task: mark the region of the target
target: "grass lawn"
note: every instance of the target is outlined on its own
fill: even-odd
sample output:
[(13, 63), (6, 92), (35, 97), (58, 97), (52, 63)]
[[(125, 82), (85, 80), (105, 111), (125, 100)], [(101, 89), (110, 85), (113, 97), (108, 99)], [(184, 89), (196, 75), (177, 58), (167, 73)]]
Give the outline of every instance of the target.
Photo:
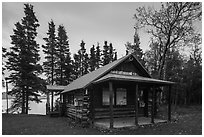
[(20, 134), (28, 135), (67, 135), (65, 134), (72, 135), (95, 135), (112, 134), (110, 135), (117, 134), (121, 135), (130, 134), (135, 135), (139, 134), (146, 135), (202, 135), (202, 106), (190, 106), (188, 107), (177, 107), (176, 111), (172, 115), (172, 119), (173, 119), (171, 123), (165, 123), (140, 127), (136, 129), (130, 128), (116, 129), (111, 131), (109, 130), (105, 130), (94, 128), (84, 128), (80, 125), (75, 123), (66, 117), (62, 117), (52, 118), (48, 116), (34, 115), (22, 115), (2, 114), (2, 135), (22, 135)]

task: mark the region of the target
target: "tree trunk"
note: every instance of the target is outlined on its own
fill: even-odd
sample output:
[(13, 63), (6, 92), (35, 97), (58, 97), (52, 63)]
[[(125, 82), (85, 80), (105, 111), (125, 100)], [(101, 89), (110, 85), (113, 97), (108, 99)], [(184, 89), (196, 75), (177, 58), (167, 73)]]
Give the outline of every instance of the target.
[(165, 48), (163, 52), (163, 54), (160, 59), (160, 63), (158, 71), (159, 73), (159, 79), (162, 79), (162, 71), (164, 67), (166, 59), (167, 51), (168, 51), (170, 46), (170, 41), (171, 31), (170, 29), (167, 41), (164, 48)]
[(53, 86), (54, 80), (54, 65), (53, 52), (52, 55), (52, 62), (51, 69), (52, 67), (51, 74), (51, 82)]
[(20, 113), (25, 114), (25, 90), (23, 86), (22, 93), (22, 112)]
[(63, 73), (62, 64), (62, 60), (61, 60), (60, 73), (60, 85), (63, 85)]
[(27, 87), (26, 89), (26, 114), (28, 114), (29, 106), (29, 92)]

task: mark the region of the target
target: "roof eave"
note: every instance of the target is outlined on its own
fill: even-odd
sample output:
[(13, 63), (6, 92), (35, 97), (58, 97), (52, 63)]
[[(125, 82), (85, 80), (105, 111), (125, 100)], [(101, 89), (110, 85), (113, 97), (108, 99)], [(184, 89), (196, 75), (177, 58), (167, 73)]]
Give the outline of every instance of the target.
[(112, 77), (108, 77), (100, 81), (96, 81), (92, 83), (95, 84), (96, 84), (111, 80), (122, 81), (127, 80), (125, 81), (129, 81), (141, 83), (153, 84), (162, 85), (170, 85), (177, 84), (175, 82), (165, 81), (153, 81), (139, 80), (128, 79), (118, 78)]
[(105, 73), (103, 73), (93, 80), (91, 81), (87, 84), (80, 88), (78, 88), (70, 90), (65, 90), (60, 93), (64, 93), (72, 91), (79, 89), (85, 89), (86, 88), (94, 82), (92, 81), (95, 81), (100, 78), (106, 74), (111, 70), (117, 66), (119, 64), (133, 54), (130, 54), (128, 55), (122, 59), (116, 64), (111, 67), (105, 71), (103, 72)]

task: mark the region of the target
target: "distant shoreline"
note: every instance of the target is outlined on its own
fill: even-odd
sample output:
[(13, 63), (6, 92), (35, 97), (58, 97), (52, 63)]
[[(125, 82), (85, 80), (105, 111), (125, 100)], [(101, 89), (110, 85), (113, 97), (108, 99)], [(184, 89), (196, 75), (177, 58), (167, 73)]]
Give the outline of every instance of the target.
[[(2, 100), (3, 100), (7, 99), (6, 96), (6, 92), (2, 92)], [(47, 98), (44, 94), (43, 96), (39, 96), (39, 99), (47, 99)], [(8, 95), (8, 99), (12, 99), (16, 98), (11, 96), (11, 95)]]

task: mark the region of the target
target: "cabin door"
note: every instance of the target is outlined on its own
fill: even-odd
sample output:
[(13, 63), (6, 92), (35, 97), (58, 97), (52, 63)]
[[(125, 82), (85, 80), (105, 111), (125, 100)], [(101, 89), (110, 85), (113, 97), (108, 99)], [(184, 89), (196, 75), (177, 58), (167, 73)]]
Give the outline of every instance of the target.
[(143, 116), (144, 114), (145, 102), (144, 98), (145, 99), (144, 95), (144, 91), (143, 90), (139, 90), (138, 95), (138, 110), (139, 116)]

